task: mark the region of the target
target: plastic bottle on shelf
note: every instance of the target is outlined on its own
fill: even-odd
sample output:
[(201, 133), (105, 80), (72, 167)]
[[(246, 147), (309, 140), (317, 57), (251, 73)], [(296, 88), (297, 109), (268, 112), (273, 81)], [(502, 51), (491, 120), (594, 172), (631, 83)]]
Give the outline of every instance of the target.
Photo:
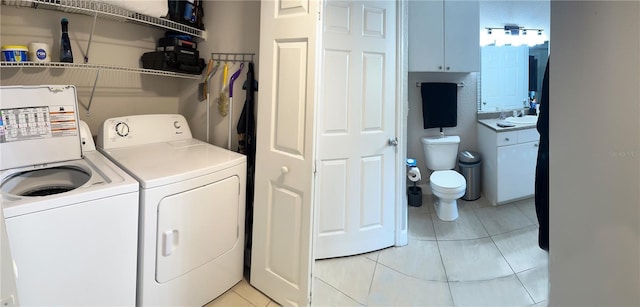
[(62, 18), (61, 22), (62, 32), (60, 50), (60, 62), (74, 63), (73, 56), (72, 52), (71, 45), (68, 33), (68, 23), (69, 23), (67, 18)]

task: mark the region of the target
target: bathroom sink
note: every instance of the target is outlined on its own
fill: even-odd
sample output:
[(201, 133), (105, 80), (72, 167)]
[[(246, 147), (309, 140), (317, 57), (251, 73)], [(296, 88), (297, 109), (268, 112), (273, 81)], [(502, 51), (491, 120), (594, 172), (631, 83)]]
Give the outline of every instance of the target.
[(522, 117), (509, 117), (505, 119), (507, 121), (516, 124), (536, 124), (538, 119), (538, 116), (532, 115), (526, 115)]

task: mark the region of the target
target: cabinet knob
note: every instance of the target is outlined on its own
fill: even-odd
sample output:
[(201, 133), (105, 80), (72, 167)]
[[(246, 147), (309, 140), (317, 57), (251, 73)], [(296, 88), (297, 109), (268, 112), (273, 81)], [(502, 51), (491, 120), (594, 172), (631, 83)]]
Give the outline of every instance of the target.
[(446, 70), (450, 70), (450, 66), (449, 68), (447, 65)]
[(507, 136), (505, 139), (505, 141), (509, 141), (510, 140)]
[(441, 70), (444, 68), (442, 66), (438, 66), (438, 69)]
[(287, 174), (289, 171), (288, 167), (284, 166), (283, 165), (280, 169), (281, 173), (283, 174)]
[(539, 147), (539, 144), (538, 143), (534, 143), (534, 147)]

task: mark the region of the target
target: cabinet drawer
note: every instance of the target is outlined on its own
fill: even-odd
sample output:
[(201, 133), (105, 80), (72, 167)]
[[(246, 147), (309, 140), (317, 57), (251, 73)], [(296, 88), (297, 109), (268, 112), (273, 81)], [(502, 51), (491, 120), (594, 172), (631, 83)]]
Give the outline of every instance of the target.
[(538, 141), (539, 139), (539, 134), (535, 128), (533, 129), (519, 130), (517, 131), (518, 135), (517, 137), (518, 139), (518, 143), (523, 143), (527, 142)]
[(507, 132), (501, 132), (496, 134), (497, 136), (497, 146), (501, 146), (508, 145), (517, 144), (518, 142), (518, 131), (511, 131)]

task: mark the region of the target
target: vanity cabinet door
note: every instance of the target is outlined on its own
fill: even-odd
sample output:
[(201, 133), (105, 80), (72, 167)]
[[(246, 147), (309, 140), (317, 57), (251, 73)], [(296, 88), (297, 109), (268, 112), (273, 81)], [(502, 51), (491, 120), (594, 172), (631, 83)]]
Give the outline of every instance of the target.
[(535, 172), (538, 148), (538, 140), (531, 142), (521, 143), (514, 145), (502, 146), (497, 148), (497, 203), (528, 197), (533, 195), (535, 190)]

